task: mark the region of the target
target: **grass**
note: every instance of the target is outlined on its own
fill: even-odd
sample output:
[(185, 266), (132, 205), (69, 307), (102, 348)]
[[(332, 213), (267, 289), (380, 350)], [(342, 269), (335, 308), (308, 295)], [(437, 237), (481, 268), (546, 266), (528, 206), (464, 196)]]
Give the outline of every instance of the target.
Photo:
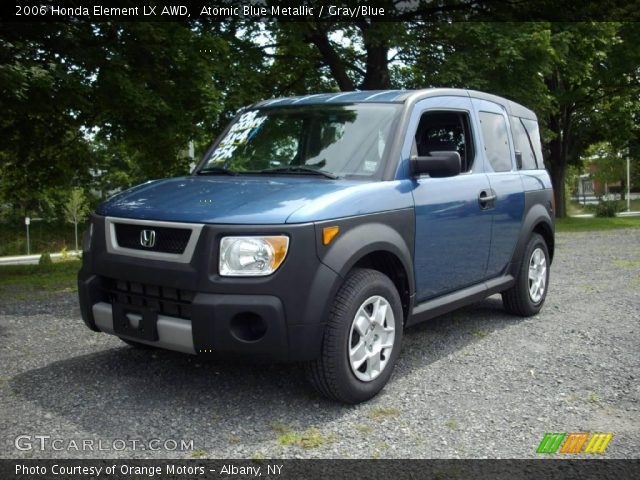
[(484, 330), (477, 330), (472, 332), (472, 335), (478, 338), (485, 338), (488, 334), (488, 332)]
[(18, 300), (38, 298), (56, 292), (68, 292), (77, 290), (77, 275), (81, 265), (80, 261), (76, 259), (56, 262), (48, 266), (32, 265), (16, 265), (0, 266), (0, 299), (14, 299)]
[(377, 451), (384, 450), (388, 450), (390, 447), (388, 443), (386, 442), (380, 442), (375, 445), (375, 447)]
[[(556, 219), (556, 230), (559, 232), (572, 232), (602, 230), (608, 230), (624, 228), (640, 228), (640, 217), (590, 218), (571, 218), (575, 215), (582, 214), (593, 213), (593, 210), (576, 202), (567, 202), (567, 210), (568, 218)], [(631, 211), (640, 211), (640, 199), (631, 200)]]
[(459, 426), (458, 421), (454, 419), (450, 419), (445, 422), (445, 424), (449, 429), (453, 430), (457, 430)]
[(627, 228), (640, 228), (640, 217), (627, 217), (599, 218), (595, 217), (591, 218), (574, 218), (569, 217), (556, 219), (556, 232), (579, 232), (599, 230), (609, 230)]
[(251, 461), (255, 463), (263, 463), (261, 462), (265, 459), (265, 455), (264, 452), (260, 451), (259, 451), (255, 453), (254, 453), (251, 458)]
[(356, 425), (355, 428), (358, 432), (365, 434), (371, 433), (373, 431), (373, 427), (369, 425)]
[(396, 417), (400, 415), (400, 409), (393, 407), (374, 407), (369, 411), (368, 415), (370, 419), (375, 420), (380, 420), (386, 418), (392, 417)]
[(323, 436), (319, 429), (315, 427), (312, 427), (302, 432), (295, 431), (285, 424), (277, 423), (272, 425), (272, 428), (276, 434), (277, 439), (279, 444), (286, 447), (291, 446), (296, 446), (305, 449), (311, 449), (320, 447), (335, 440), (333, 436)]
[(627, 267), (631, 268), (635, 267), (640, 266), (640, 260), (623, 260), (617, 259), (612, 261), (613, 264), (620, 267)]
[(281, 436), (291, 431), (292, 429), (290, 426), (282, 423), (275, 423), (271, 425), (273, 432), (275, 432), (277, 436)]

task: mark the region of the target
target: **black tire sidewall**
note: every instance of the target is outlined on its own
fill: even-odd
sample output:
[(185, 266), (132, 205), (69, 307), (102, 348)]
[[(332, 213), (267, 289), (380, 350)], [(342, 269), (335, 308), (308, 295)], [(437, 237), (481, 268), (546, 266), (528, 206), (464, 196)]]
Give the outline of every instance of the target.
[[(398, 292), (390, 279), (379, 272), (374, 272), (377, 274), (373, 282), (359, 282), (356, 286), (354, 295), (350, 296), (348, 308), (343, 312), (340, 319), (340, 331), (337, 338), (339, 357), (337, 361), (336, 379), (342, 391), (348, 395), (347, 401), (354, 402), (361, 402), (371, 398), (379, 392), (389, 380), (401, 349), (403, 324), (402, 306)], [(348, 353), (351, 327), (357, 311), (369, 297), (379, 295), (388, 301), (393, 311), (395, 324), (395, 332), (394, 345), (389, 360), (382, 373), (376, 378), (369, 382), (363, 382), (356, 377), (351, 368)]]

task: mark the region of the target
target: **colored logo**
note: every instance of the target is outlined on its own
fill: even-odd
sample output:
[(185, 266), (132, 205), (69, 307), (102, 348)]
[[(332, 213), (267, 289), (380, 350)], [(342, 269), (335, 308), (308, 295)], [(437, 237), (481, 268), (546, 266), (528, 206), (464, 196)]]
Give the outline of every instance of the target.
[(591, 453), (589, 454), (603, 453), (613, 436), (612, 433), (573, 432), (574, 433), (546, 433), (539, 445), (536, 453), (549, 454), (559, 453), (566, 454)]

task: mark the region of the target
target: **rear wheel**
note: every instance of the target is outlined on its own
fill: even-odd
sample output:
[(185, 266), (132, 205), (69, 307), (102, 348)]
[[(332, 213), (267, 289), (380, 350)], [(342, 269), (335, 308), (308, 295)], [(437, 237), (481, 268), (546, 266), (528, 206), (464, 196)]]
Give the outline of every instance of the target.
[(378, 271), (367, 269), (355, 269), (349, 274), (334, 300), (324, 335), (321, 356), (308, 365), (308, 375), (315, 388), (326, 397), (346, 403), (357, 403), (365, 401), (376, 395), (385, 385), (390, 377), (399, 352), (402, 339), (403, 318), (400, 297), (392, 281), (386, 276)]
[(540, 235), (534, 232), (527, 245), (514, 286), (508, 290), (502, 293), (503, 304), (506, 310), (510, 313), (522, 316), (532, 316), (539, 312), (546, 298), (549, 280), (549, 254), (545, 239)]

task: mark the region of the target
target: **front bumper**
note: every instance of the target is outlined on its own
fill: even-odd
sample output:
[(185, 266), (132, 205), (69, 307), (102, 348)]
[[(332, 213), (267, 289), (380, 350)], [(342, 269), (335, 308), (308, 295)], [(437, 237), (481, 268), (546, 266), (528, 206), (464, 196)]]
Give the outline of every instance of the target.
[[(276, 360), (301, 361), (313, 359), (319, 355), (322, 337), (330, 303), (340, 284), (339, 276), (319, 261), (315, 247), (315, 233), (313, 225), (244, 226), (204, 225), (190, 263), (181, 263), (115, 254), (106, 250), (104, 218), (93, 216), (94, 231), (89, 250), (83, 255), (83, 264), (78, 280), (80, 304), (83, 320), (89, 328), (158, 347), (199, 355), (222, 352), (265, 356)], [(272, 276), (257, 278), (228, 278), (217, 275), (219, 243), (222, 236), (235, 234), (283, 234), (290, 236), (290, 249), (283, 265)]]

